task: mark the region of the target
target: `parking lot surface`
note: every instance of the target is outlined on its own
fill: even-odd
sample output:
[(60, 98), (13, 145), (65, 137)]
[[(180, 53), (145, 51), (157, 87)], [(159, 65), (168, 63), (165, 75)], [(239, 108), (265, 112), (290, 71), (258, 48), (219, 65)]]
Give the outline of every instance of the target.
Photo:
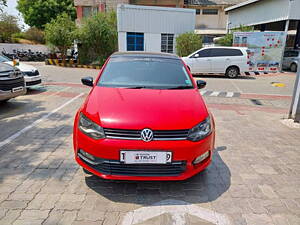
[[(208, 85), (202, 92), (208, 106), (215, 116), (217, 132), (216, 146), (212, 164), (204, 171), (187, 181), (164, 182), (107, 181), (91, 175), (85, 175), (74, 160), (72, 142), (72, 128), (75, 115), (90, 89), (80, 84), (80, 78), (86, 76), (97, 76), (98, 70), (66, 68), (47, 66), (41, 63), (35, 63), (44, 79), (43, 84), (29, 91), (27, 95), (10, 100), (8, 103), (0, 105), (0, 224), (28, 225), (39, 224), (49, 225), (60, 224), (101, 224), (105, 225), (122, 224), (157, 225), (185, 224), (206, 225), (210, 224), (269, 225), (300, 225), (300, 166), (299, 162), (300, 130), (284, 125), (281, 120), (287, 117), (295, 75), (290, 73), (245, 77), (233, 80), (215, 76), (211, 77), (207, 76), (195, 78), (207, 80)], [(275, 82), (285, 83), (285, 87), (275, 87), (271, 85)]]

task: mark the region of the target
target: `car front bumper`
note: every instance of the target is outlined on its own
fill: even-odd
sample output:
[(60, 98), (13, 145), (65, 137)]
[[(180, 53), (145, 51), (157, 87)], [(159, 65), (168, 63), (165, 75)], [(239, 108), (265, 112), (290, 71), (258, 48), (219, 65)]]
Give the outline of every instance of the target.
[(42, 82), (41, 77), (41, 75), (33, 76), (29, 76), (25, 75), (24, 77), (26, 85), (26, 87), (30, 87), (41, 83)]
[[(74, 146), (75, 158), (79, 165), (96, 175), (104, 179), (123, 180), (184, 180), (189, 178), (203, 170), (211, 163), (214, 144), (215, 135), (214, 131), (206, 138), (198, 142), (194, 142), (186, 140), (178, 141), (156, 141), (146, 142), (139, 140), (127, 140), (107, 139), (95, 140), (80, 132), (75, 125), (74, 132)], [(171, 151), (173, 158), (171, 164), (139, 164), (141, 165), (124, 164), (120, 163), (120, 150), (159, 151)], [(94, 156), (98, 160), (102, 162), (98, 165), (93, 165), (78, 153), (80, 149)], [(196, 158), (207, 151), (209, 151), (209, 157), (198, 164), (194, 165), (193, 162)], [(154, 172), (158, 170), (158, 174)], [(173, 173), (169, 171), (177, 171)]]
[(1, 101), (17, 97), (23, 95), (27, 94), (25, 93), (27, 92), (25, 87), (22, 88), (24, 89), (19, 91), (13, 92), (10, 90), (11, 91), (6, 91), (0, 90), (0, 101)]

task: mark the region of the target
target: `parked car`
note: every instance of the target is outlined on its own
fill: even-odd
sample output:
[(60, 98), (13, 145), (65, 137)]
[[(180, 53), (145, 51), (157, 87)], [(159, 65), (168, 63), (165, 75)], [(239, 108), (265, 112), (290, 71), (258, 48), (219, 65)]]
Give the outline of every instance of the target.
[(192, 74), (224, 74), (230, 78), (235, 78), (242, 73), (249, 71), (249, 66), (247, 63), (248, 60), (247, 55), (247, 48), (237, 47), (207, 47), (199, 50), (193, 53), (186, 57), (182, 57), (182, 59), (186, 64), (190, 70)]
[(22, 74), (18, 69), (4, 63), (0, 63), (0, 102), (3, 102), (15, 97), (26, 94), (26, 90), (24, 78)]
[(93, 87), (81, 108), (77, 112), (74, 123), (73, 137), (75, 157), (77, 162), (87, 171), (106, 179), (129, 180), (184, 180), (198, 173), (207, 167), (211, 162), (215, 139), (215, 129), (213, 116), (208, 110), (198, 90), (206, 85), (205, 81), (199, 80), (195, 82), (190, 73), (178, 56), (164, 53), (131, 52), (133, 53), (115, 53), (107, 61), (101, 73), (94, 82), (92, 77), (83, 78), (81, 83)]
[(297, 72), (297, 70), (300, 60), (300, 50), (287, 50), (284, 52), (283, 65), (283, 69), (287, 69), (292, 71), (293, 72)]
[[(39, 84), (42, 82), (40, 73), (39, 72), (35, 67), (21, 62), (17, 65), (15, 66), (24, 74), (25, 84), (26, 82), (26, 87), (31, 87), (35, 85)], [(0, 56), (0, 62), (8, 64), (13, 66), (13, 61), (9, 58), (5, 56), (1, 55)]]

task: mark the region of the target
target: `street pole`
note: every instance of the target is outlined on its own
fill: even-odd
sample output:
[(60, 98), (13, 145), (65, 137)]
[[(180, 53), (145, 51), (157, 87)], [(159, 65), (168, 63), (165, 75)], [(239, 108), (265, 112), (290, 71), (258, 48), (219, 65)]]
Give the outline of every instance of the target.
[(292, 101), (289, 113), (289, 119), (293, 119), (296, 122), (300, 122), (300, 68), (298, 67), (297, 77), (296, 78), (294, 88)]

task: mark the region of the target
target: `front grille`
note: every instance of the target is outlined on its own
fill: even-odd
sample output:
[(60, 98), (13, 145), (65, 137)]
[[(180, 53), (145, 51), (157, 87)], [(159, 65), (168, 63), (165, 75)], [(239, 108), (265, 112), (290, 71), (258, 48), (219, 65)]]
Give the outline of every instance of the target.
[(40, 84), (41, 82), (41, 80), (36, 80), (38, 81), (34, 81), (26, 82), (26, 86), (30, 86)]
[(39, 75), (39, 71), (37, 70), (33, 71), (34, 72), (30, 71), (23, 72), (23, 73), (28, 76), (35, 76)]
[[(134, 130), (114, 129), (104, 128), (104, 133), (105, 131), (106, 138), (117, 139), (136, 140), (141, 140), (141, 131), (143, 130)], [(189, 130), (187, 129), (185, 130), (153, 130), (153, 140), (186, 140)]]
[(136, 176), (178, 176), (186, 170), (186, 161), (175, 161), (169, 164), (123, 164), (116, 160), (109, 160), (98, 158), (94, 161), (98, 164), (95, 165), (88, 162), (85, 159), (79, 152), (78, 154), (79, 158), (85, 162), (89, 166), (94, 169), (103, 174), (110, 175)]
[(13, 89), (13, 88), (20, 87), (24, 87), (24, 78), (22, 77), (15, 79), (10, 79), (0, 80), (0, 90), (5, 91), (9, 91)]

